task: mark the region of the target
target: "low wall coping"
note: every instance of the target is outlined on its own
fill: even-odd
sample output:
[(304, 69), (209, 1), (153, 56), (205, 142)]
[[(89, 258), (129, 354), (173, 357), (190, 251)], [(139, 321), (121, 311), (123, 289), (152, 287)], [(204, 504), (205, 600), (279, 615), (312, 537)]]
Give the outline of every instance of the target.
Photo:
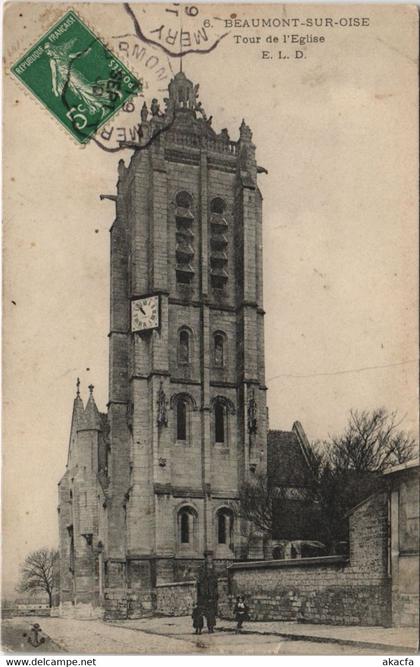
[(309, 558), (289, 559), (268, 560), (258, 561), (244, 561), (236, 562), (228, 566), (228, 570), (257, 569), (273, 569), (281, 569), (289, 567), (327, 566), (332, 565), (344, 565), (349, 563), (349, 559), (347, 556), (339, 555), (334, 555), (332, 556), (308, 557)]
[(164, 583), (156, 584), (156, 588), (173, 587), (185, 586), (192, 585), (196, 586), (196, 581), (194, 580), (188, 580), (186, 581), (176, 582)]

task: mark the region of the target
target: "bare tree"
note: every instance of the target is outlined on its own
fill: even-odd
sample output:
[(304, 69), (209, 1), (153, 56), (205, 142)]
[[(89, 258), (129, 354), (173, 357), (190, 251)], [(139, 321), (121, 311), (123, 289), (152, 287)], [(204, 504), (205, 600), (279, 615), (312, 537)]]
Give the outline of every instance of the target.
[[(331, 436), (327, 441), (314, 443), (306, 450), (313, 477), (313, 484), (302, 491), (302, 503), (311, 522), (314, 537), (329, 545), (330, 550), (334, 553), (341, 542), (345, 543), (348, 539), (345, 515), (351, 508), (382, 486), (382, 472), (394, 465), (405, 462), (414, 456), (416, 451), (416, 440), (400, 427), (402, 422), (397, 420), (397, 414), (381, 408), (371, 411), (351, 410), (343, 434)], [(295, 522), (299, 525), (298, 516), (290, 513), (301, 511), (298, 503), (293, 507), (288, 501), (287, 488), (271, 486), (266, 476), (260, 473), (242, 484), (236, 509), (237, 515), (250, 522), (256, 531), (268, 539), (277, 531), (289, 532), (286, 524)]]
[(314, 443), (310, 448), (314, 474), (317, 480), (317, 499), (322, 509), (322, 539), (328, 542), (333, 552), (338, 543), (348, 539), (346, 513), (353, 507), (382, 486), (382, 474), (386, 469), (414, 458), (417, 447), (415, 439), (405, 431), (400, 428), (402, 421), (398, 421), (396, 412), (389, 413), (384, 408), (369, 411), (351, 410), (347, 424), (342, 434), (332, 436), (322, 443)]
[(258, 472), (253, 478), (244, 482), (239, 491), (239, 501), (236, 510), (238, 515), (242, 518), (252, 523), (254, 527), (264, 535), (270, 536), (273, 530), (274, 510), (274, 500), (281, 498), (281, 491), (276, 487), (270, 487), (266, 476)]
[[(299, 489), (298, 501), (291, 502), (290, 489), (280, 486), (272, 486), (266, 476), (258, 472), (254, 477), (244, 482), (241, 486), (239, 492), (239, 500), (235, 509), (238, 516), (245, 520), (249, 523), (245, 533), (248, 538), (253, 535), (258, 534), (262, 537), (265, 545), (269, 546), (271, 540), (278, 531), (286, 534), (291, 532), (289, 509), (294, 505), (294, 511), (300, 515), (294, 517), (296, 522), (300, 525), (302, 516), (308, 512), (308, 507), (314, 500), (314, 492), (312, 488)], [(300, 550), (301, 546), (319, 546), (319, 543), (305, 539), (297, 539), (288, 537), (283, 541), (296, 547), (296, 550)]]
[(381, 408), (371, 412), (365, 411), (351, 410), (348, 423), (343, 434), (339, 436), (334, 436), (326, 443), (326, 453), (327, 461), (333, 470), (353, 470), (359, 472), (383, 472), (394, 465), (403, 463), (412, 458), (416, 449), (416, 442), (414, 438), (399, 428), (403, 420), (397, 421), (397, 412), (388, 413), (385, 409)]
[(52, 598), (55, 586), (54, 577), (54, 567), (58, 557), (58, 551), (42, 548), (29, 554), (25, 559), (21, 567), (21, 579), (17, 591), (22, 592), (36, 593), (40, 591), (45, 592), (48, 596), (50, 608), (52, 605)]

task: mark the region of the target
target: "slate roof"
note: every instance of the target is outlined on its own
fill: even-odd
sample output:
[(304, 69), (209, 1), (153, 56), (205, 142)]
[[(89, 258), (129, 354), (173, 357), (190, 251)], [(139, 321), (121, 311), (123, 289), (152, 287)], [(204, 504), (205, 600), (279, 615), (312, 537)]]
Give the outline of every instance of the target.
[(267, 453), (267, 471), (269, 484), (275, 486), (309, 486), (313, 480), (312, 475), (305, 454), (304, 445), (301, 443), (295, 430), (290, 431), (274, 430), (268, 430)]

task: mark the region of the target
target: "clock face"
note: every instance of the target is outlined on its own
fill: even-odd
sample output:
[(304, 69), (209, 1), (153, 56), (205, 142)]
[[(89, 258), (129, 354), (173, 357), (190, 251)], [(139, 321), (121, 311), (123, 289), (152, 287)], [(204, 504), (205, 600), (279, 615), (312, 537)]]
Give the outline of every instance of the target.
[(144, 331), (157, 328), (159, 325), (159, 296), (151, 296), (131, 301), (131, 328), (132, 332)]

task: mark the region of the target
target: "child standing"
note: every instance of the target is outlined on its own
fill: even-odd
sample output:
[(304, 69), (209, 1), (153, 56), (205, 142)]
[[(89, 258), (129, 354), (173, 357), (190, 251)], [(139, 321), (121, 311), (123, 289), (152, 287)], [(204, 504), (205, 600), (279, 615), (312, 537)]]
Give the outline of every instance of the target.
[(204, 623), (202, 611), (197, 604), (193, 609), (192, 614), (193, 624), (193, 628), (195, 628), (195, 634), (201, 634), (203, 627)]
[(245, 620), (248, 620), (249, 616), (248, 611), (249, 611), (248, 607), (245, 602), (243, 596), (237, 596), (236, 603), (234, 609), (235, 618), (237, 622), (236, 633), (240, 632), (242, 628), (242, 625)]

